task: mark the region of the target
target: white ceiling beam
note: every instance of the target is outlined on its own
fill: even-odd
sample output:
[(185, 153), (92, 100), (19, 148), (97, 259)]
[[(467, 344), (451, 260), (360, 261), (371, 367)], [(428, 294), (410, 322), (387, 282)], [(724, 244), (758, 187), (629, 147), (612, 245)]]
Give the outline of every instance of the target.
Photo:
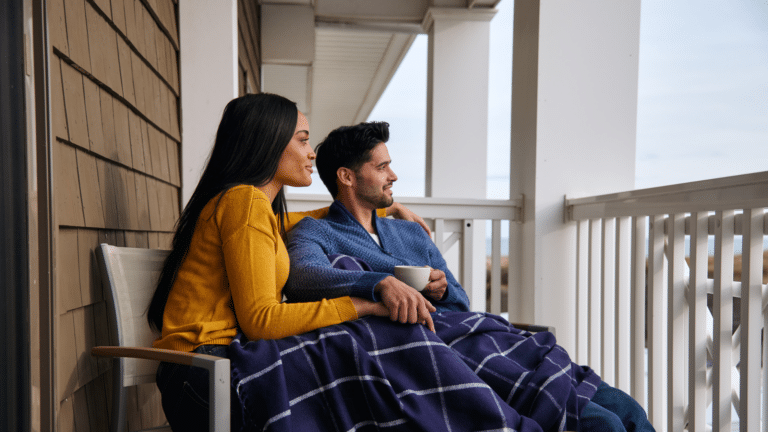
[(393, 34), (388, 47), (372, 80), (368, 90), (354, 118), (353, 125), (365, 121), (366, 121), (378, 101), (392, 78), (409, 49), (415, 39), (415, 35)]
[(314, 42), (315, 38), (314, 23), (314, 13), (310, 6), (300, 5), (264, 4), (261, 9), (262, 61), (267, 64), (311, 65), (314, 58)]
[(327, 22), (358, 22), (362, 21), (393, 22), (403, 22), (420, 23), (429, 6), (428, 0), (391, 0), (387, 1), (375, 0), (316, 0), (315, 12), (318, 19)]

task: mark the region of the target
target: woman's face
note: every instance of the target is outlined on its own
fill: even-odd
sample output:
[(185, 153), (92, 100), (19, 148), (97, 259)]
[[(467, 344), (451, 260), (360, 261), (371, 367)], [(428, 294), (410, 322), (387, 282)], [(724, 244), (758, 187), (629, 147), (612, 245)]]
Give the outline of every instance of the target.
[(275, 178), (280, 184), (296, 187), (304, 187), (309, 186), (312, 182), (311, 174), (313, 173), (312, 162), (316, 156), (309, 143), (309, 127), (307, 118), (299, 111), (295, 132), (291, 140), (281, 156)]

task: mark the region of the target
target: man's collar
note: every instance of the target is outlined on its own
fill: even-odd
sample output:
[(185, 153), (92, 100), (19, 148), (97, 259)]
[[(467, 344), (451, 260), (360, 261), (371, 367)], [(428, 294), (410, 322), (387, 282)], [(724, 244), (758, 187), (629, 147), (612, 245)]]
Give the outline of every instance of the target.
[[(338, 200), (334, 200), (329, 210), (329, 216), (333, 209), (345, 215), (349, 218), (359, 222), (345, 206), (342, 202)], [(372, 214), (374, 222), (378, 218), (377, 211), (373, 209)]]
[[(342, 202), (338, 200), (334, 200), (332, 204), (329, 209), (328, 217), (332, 219), (342, 218), (343, 219), (348, 219), (359, 226), (362, 229), (367, 232), (360, 222), (354, 217), (350, 211), (346, 208)], [(377, 232), (379, 231), (377, 224), (378, 220), (378, 216), (376, 210), (372, 210), (372, 223)]]

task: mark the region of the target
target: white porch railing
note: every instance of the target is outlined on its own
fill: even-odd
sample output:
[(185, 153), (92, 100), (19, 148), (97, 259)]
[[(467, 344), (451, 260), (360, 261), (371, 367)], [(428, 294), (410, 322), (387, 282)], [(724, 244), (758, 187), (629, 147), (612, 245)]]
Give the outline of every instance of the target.
[[(517, 250), (515, 244), (519, 241), (515, 231), (519, 229), (516, 222), (521, 221), (522, 200), (491, 200), (399, 197), (398, 201), (426, 220), (433, 231), (433, 239), (441, 252), (446, 257), (449, 269), (466, 290), (471, 302), (473, 310), (481, 309), (498, 314), (502, 313), (501, 296), (501, 259), (502, 223), (509, 222), (509, 252)], [(473, 246), (473, 236), (477, 231), (472, 228), (476, 225), (485, 226), (486, 221), (491, 221), (491, 274), (490, 303), (485, 305), (486, 289), (485, 284), (479, 287), (472, 283), (473, 275), (477, 272), (486, 273), (486, 255), (476, 256)], [(287, 194), (289, 211), (306, 211), (330, 205), (331, 201), (330, 197), (305, 194)], [(518, 279), (511, 276), (520, 274), (519, 261), (510, 255), (508, 266), (508, 303), (513, 304), (514, 296), (510, 294), (519, 291), (515, 283)], [(455, 254), (456, 260), (450, 259)], [(505, 311), (512, 307), (508, 305)]]
[[(577, 223), (577, 362), (590, 364), (609, 382), (629, 392), (648, 409), (649, 417), (658, 430), (677, 431), (731, 430), (734, 423), (738, 423), (741, 431), (759, 431), (768, 431), (768, 402), (764, 399), (768, 381), (768, 367), (761, 368), (761, 364), (768, 364), (768, 344), (762, 344), (761, 330), (768, 327), (768, 288), (762, 284), (764, 235), (768, 234), (768, 172), (753, 174), (565, 201), (568, 219)], [(735, 236), (742, 236), (742, 282), (733, 282)], [(708, 280), (708, 236), (714, 236), (714, 280)], [(733, 331), (733, 298), (740, 298), (740, 317), (737, 329)], [(707, 295), (713, 295), (710, 329)], [(690, 245), (690, 265), (685, 260), (686, 239)], [(710, 405), (712, 418), (706, 413)], [(738, 414), (732, 419), (732, 408)]]

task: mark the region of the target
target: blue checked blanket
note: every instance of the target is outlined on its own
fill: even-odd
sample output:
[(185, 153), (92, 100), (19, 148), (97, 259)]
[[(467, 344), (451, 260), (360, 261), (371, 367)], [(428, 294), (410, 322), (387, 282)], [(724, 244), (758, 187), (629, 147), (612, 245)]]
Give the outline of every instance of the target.
[(229, 345), (235, 412), (245, 426), (241, 430), (294, 431), (416, 430), (431, 431), (530, 431), (576, 429), (579, 411), (594, 393), (600, 379), (591, 370), (573, 365), (566, 353), (554, 343), (554, 337), (546, 332), (532, 335), (515, 329), (499, 317), (479, 313), (446, 312), (435, 315), (436, 334), (419, 325), (404, 325), (385, 318), (369, 317), (278, 340), (246, 341), (241, 334)]

